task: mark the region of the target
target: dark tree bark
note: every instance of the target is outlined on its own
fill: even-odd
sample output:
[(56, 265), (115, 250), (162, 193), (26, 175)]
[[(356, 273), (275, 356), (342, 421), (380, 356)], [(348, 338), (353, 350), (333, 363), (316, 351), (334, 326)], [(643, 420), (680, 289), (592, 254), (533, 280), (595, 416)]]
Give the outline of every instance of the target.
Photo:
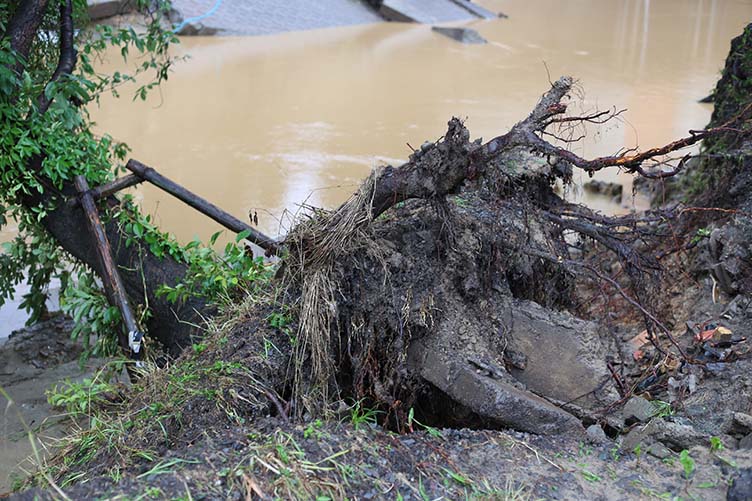
[(42, 20), (48, 4), (48, 0), (22, 0), (9, 23), (5, 36), (10, 40), (12, 49), (22, 56), (27, 57), (32, 43), (36, 35)]
[[(58, 64), (50, 80), (52, 82), (58, 81), (62, 76), (71, 74), (75, 66), (76, 60), (76, 54), (73, 41), (74, 33), (72, 14), (72, 0), (66, 0), (60, 4), (60, 54)], [(38, 103), (38, 110), (40, 114), (44, 114), (49, 107), (51, 101), (44, 92), (39, 96)]]
[[(115, 220), (104, 221), (105, 230), (127, 294), (132, 305), (148, 306), (152, 314), (145, 324), (148, 337), (157, 338), (172, 356), (178, 355), (186, 346), (190, 346), (198, 332), (194, 325), (202, 323), (199, 313), (207, 314), (209, 309), (203, 300), (195, 298), (179, 304), (171, 304), (163, 297), (157, 296), (157, 291), (163, 284), (174, 285), (184, 277), (187, 269), (185, 265), (176, 261), (169, 256), (157, 257), (146, 248), (135, 244), (128, 248)], [(45, 228), (67, 252), (96, 271), (99, 276), (103, 276), (94, 241), (87, 230), (87, 220), (80, 205), (72, 207), (60, 200), (53, 211), (49, 212), (42, 222)], [(112, 196), (98, 202), (99, 208), (115, 208), (120, 202)], [(31, 206), (50, 200), (50, 192), (46, 191), (45, 195), (27, 199), (26, 203)], [(60, 196), (76, 197), (73, 185), (66, 185)]]

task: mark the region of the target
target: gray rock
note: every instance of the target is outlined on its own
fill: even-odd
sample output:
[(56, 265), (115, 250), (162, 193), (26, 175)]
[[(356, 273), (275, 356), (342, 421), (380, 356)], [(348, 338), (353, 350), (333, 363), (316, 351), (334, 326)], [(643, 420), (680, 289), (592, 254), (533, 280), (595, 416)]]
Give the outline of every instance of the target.
[(741, 449), (752, 449), (752, 433), (750, 433), (739, 441), (738, 448)]
[(752, 417), (748, 414), (743, 413), (739, 412), (734, 412), (732, 415), (732, 423), (729, 432), (744, 435), (752, 433)]
[(684, 399), (686, 395), (690, 395), (696, 391), (697, 387), (697, 378), (694, 374), (690, 374), (684, 377), (679, 376), (675, 377), (670, 377), (668, 380), (668, 386), (669, 402), (672, 403), (679, 401), (680, 402)]
[(649, 434), (646, 430), (646, 426), (636, 426), (622, 439), (619, 448), (623, 451), (630, 452), (634, 452), (638, 446), (643, 447), (649, 439)]
[(708, 244), (710, 259), (709, 265), (713, 274), (722, 290), (729, 295), (735, 295), (740, 289), (743, 279), (749, 271), (751, 258), (748, 244), (749, 236), (743, 225), (730, 223), (719, 228), (715, 228), (711, 233)]
[(609, 439), (605, 433), (600, 425), (596, 424), (589, 426), (586, 430), (588, 441), (594, 444), (601, 444), (608, 443)]
[(659, 459), (664, 459), (670, 456), (671, 452), (669, 449), (659, 442), (657, 442), (650, 445), (647, 449), (647, 453)]
[(648, 424), (648, 428), (652, 436), (658, 441), (672, 449), (679, 451), (699, 445), (708, 445), (710, 436), (700, 432), (690, 425), (674, 421), (666, 421), (662, 419), (655, 419)]
[(622, 410), (622, 415), (626, 421), (648, 422), (656, 413), (656, 409), (653, 404), (642, 397), (631, 397)]
[(706, 445), (709, 441), (709, 436), (698, 431), (690, 425), (656, 418), (645, 425), (633, 428), (624, 438), (620, 446), (622, 450), (629, 451), (633, 451), (639, 445), (643, 451), (647, 451), (647, 446), (656, 442), (659, 442), (673, 450), (680, 451), (698, 445)]
[(464, 44), (484, 44), (488, 41), (480, 35), (476, 30), (468, 28), (442, 27), (434, 26), (432, 30)]
[(752, 468), (746, 468), (739, 471), (738, 475), (735, 477), (730, 486), (727, 493), (727, 501), (748, 501), (752, 499)]
[(594, 193), (612, 197), (621, 197), (623, 190), (623, 186), (620, 184), (610, 182), (595, 180), (587, 181), (583, 186), (583, 188), (590, 193)]
[(88, 15), (91, 20), (98, 20), (129, 12), (133, 10), (135, 6), (135, 0), (88, 0)]

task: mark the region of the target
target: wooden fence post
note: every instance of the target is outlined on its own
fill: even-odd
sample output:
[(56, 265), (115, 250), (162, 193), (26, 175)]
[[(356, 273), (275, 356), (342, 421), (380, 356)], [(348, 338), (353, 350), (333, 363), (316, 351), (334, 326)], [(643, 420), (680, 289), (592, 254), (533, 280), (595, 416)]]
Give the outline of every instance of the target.
[(90, 232), (94, 240), (101, 266), (101, 277), (110, 303), (118, 308), (127, 330), (127, 339), (119, 335), (120, 345), (131, 350), (131, 357), (137, 360), (142, 360), (143, 356), (142, 344), (143, 336), (128, 301), (122, 281), (113, 258), (110, 245), (99, 216), (92, 193), (84, 176), (80, 175), (75, 178), (74, 182), (80, 196), (81, 205), (86, 215)]

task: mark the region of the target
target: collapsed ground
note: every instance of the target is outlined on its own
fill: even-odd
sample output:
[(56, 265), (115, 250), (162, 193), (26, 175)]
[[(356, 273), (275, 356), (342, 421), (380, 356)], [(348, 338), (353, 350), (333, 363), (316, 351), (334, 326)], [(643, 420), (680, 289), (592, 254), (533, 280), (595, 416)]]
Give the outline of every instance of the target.
[[(607, 218), (561, 201), (552, 188), (578, 166), (596, 167), (560, 150), (548, 150), (532, 136), (563, 111), (558, 107), (572, 83), (561, 79), (524, 122), (489, 143), (471, 142), (463, 124), (453, 119), (443, 140), (417, 150), (405, 167), (376, 171), (351, 200), (332, 213), (318, 213), (292, 231), (276, 280), (253, 292), (167, 369), (156, 369), (130, 390), (102, 392), (80, 420), (84, 427), (49, 464), (48, 479), (73, 498), (121, 494), (180, 497), (379, 498), (568, 498), (683, 497), (743, 499), (750, 482), (752, 421), (749, 345), (750, 329), (750, 227), (748, 110), (752, 26), (734, 42), (724, 75), (715, 93), (716, 109), (711, 126), (724, 130), (706, 138), (703, 151), (675, 181), (656, 180), (662, 200), (671, 192), (678, 202), (640, 217)], [(632, 162), (624, 167), (655, 177), (657, 173)], [(35, 489), (18, 495), (56, 494)]]

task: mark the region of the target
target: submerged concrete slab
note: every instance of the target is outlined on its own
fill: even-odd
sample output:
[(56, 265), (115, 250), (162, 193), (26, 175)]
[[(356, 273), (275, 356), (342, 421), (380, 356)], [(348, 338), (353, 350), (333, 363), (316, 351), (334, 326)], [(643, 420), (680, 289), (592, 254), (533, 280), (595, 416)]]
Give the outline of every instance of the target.
[(478, 16), (469, 10), (451, 0), (384, 0), (380, 8), (380, 14), (387, 20), (403, 22), (413, 22), (429, 24), (478, 19)]
[(462, 43), (469, 44), (484, 44), (488, 41), (480, 35), (476, 30), (468, 28), (464, 28), (444, 27), (434, 26), (432, 30)]
[(540, 397), (494, 377), (480, 373), (476, 368), (465, 362), (450, 355), (443, 354), (441, 349), (418, 342), (411, 349), (412, 362), (419, 366), (421, 376), (445, 393), (455, 401), (467, 407), (484, 418), (513, 429), (546, 435), (566, 433), (584, 437), (585, 429), (577, 418)]
[[(223, 0), (217, 9), (208, 16), (191, 23), (208, 32), (212, 31), (224, 35), (259, 35), (291, 31), (299, 31), (331, 27), (374, 23), (383, 21), (376, 11), (361, 0), (318, 0), (314, 2), (306, 0), (252, 0)], [(212, 11), (216, 0), (172, 0), (172, 7), (178, 12), (180, 20), (200, 17)]]
[(487, 9), (470, 1), (466, 0), (451, 0), (456, 4), (462, 7), (470, 12), (474, 15), (479, 18), (486, 19), (490, 19), (495, 18), (500, 16)]

